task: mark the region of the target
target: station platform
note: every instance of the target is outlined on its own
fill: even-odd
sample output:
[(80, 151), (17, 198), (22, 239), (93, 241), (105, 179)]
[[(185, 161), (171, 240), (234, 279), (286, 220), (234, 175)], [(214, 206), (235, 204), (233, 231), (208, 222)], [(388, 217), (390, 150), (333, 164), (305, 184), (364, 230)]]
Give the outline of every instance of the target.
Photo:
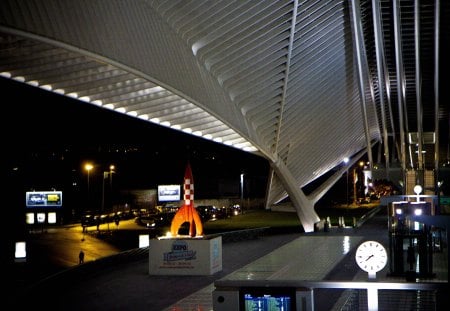
[[(272, 235), (261, 235), (253, 239), (224, 243), (222, 251), (223, 270), (210, 276), (156, 276), (148, 274), (148, 247), (112, 256), (106, 260), (95, 261), (74, 268), (47, 279), (15, 299), (13, 305), (19, 308), (26, 306), (32, 301), (33, 308), (44, 307), (48, 310), (106, 310), (205, 311), (214, 310), (213, 292), (218, 284), (243, 280), (296, 282), (300, 280), (305, 281), (345, 281), (357, 283), (367, 281), (367, 273), (362, 271), (356, 264), (354, 257), (357, 246), (364, 240), (377, 240), (387, 248), (389, 241), (385, 211), (381, 210), (359, 227), (339, 228), (332, 227), (328, 232), (300, 233), (284, 233)], [(342, 310), (351, 302), (353, 306), (359, 304), (354, 310), (364, 310), (364, 291), (326, 289), (314, 290), (314, 310)], [(380, 294), (380, 310), (433, 310), (434, 298), (422, 292), (418, 306), (416, 292), (412, 296), (403, 291), (392, 292), (387, 291)], [(425, 282), (440, 283), (448, 285), (448, 260), (446, 251), (433, 253), (433, 271), (436, 275)], [(393, 278), (389, 276), (389, 265), (377, 273), (377, 282), (407, 282), (404, 278)]]

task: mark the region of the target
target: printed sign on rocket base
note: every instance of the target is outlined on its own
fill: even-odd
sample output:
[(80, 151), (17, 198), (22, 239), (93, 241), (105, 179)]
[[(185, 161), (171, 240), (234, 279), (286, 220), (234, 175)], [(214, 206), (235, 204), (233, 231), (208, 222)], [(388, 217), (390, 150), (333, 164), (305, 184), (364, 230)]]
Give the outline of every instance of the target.
[(222, 270), (222, 237), (218, 236), (210, 239), (206, 238), (167, 238), (150, 240), (149, 247), (149, 275), (211, 275)]

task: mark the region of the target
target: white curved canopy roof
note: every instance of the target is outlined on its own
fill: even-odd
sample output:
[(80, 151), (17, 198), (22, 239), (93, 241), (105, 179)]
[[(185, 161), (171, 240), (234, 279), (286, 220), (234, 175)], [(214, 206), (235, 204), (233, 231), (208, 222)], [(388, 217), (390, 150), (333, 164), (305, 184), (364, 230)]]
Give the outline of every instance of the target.
[[(371, 146), (378, 142), (383, 143), (387, 169), (392, 153), (405, 169), (408, 163), (415, 163), (403, 146), (410, 132), (419, 142), (419, 148), (427, 148), (424, 142), (430, 133), (439, 138), (439, 124), (448, 117), (448, 108), (432, 96), (422, 99), (422, 89), (416, 87), (415, 80), (425, 81), (423, 93), (428, 95), (440, 78), (434, 79), (438, 57), (431, 61), (429, 56), (439, 49), (434, 30), (442, 29), (435, 15), (440, 9), (448, 18), (448, 7), (444, 5), (442, 9), (433, 2), (416, 5), (416, 1), (250, 1), (167, 0), (163, 1), (127, 0), (117, 1), (95, 0), (75, 1), (65, 0), (2, 0), (0, 4), (0, 75), (152, 122), (261, 155), (271, 163), (273, 171), (267, 198), (267, 207), (289, 196), (307, 233), (319, 219), (314, 211), (314, 204), (345, 171), (341, 164), (344, 157), (357, 161), (360, 155), (367, 152), (372, 164)], [(337, 173), (312, 194), (306, 196), (300, 189), (332, 170), (340, 167)], [(431, 69), (422, 73), (420, 69), (424, 60)], [(416, 36), (415, 25), (422, 26), (421, 37)], [(415, 39), (421, 43), (418, 49)]]

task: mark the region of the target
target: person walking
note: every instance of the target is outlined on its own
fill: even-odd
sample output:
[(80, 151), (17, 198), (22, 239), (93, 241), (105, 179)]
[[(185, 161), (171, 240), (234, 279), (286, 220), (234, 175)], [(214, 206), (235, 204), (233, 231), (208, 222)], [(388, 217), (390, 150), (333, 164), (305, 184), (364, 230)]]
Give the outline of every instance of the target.
[(79, 257), (79, 264), (80, 264), (84, 263), (84, 259), (85, 255), (83, 251), (84, 250), (80, 250)]

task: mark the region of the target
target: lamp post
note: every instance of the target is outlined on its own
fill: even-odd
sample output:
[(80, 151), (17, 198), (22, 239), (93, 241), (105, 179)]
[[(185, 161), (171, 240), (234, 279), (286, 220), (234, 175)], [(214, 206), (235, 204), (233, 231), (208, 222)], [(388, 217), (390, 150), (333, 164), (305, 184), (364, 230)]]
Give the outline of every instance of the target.
[(103, 172), (102, 189), (102, 196), (101, 209), (102, 213), (104, 212), (105, 204), (105, 179), (107, 179), (109, 175), (110, 196), (111, 198), (112, 192), (112, 175), (114, 172), (115, 167), (114, 165), (110, 165), (109, 167), (109, 171), (105, 171)]
[(87, 205), (89, 209), (90, 207), (90, 172), (93, 168), (94, 166), (92, 164), (88, 163), (84, 165), (87, 172)]
[[(346, 173), (346, 203), (348, 208), (349, 204), (349, 194), (348, 190), (349, 192), (348, 185), (348, 166), (347, 166)], [(348, 164), (349, 160), (348, 156), (347, 158), (346, 156), (343, 161), (346, 166), (347, 164)]]
[(115, 165), (110, 165), (109, 168), (109, 183), (110, 187), (111, 201), (112, 199), (112, 174), (115, 173)]
[(240, 196), (242, 212), (244, 212), (243, 199), (243, 189), (244, 175), (242, 172), (240, 175)]

